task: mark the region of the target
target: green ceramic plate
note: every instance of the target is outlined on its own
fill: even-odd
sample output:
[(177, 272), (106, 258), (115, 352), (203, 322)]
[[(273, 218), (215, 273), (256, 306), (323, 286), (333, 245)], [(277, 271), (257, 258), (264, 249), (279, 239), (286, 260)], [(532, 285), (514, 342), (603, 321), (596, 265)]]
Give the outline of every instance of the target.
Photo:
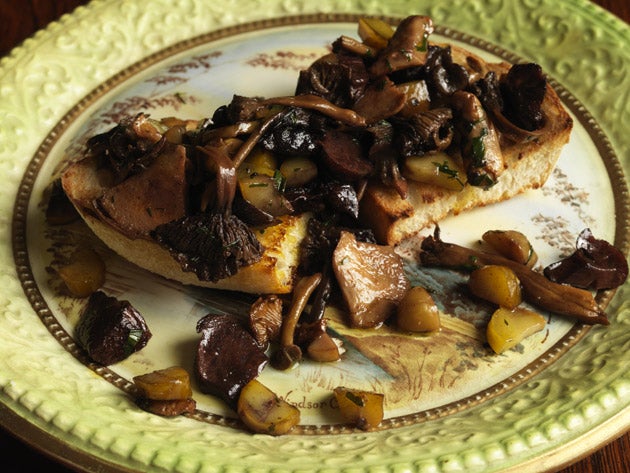
[[(0, 191), (2, 211), (0, 351), (0, 419), (7, 428), (78, 468), (104, 471), (305, 471), (517, 471), (553, 469), (588, 453), (630, 426), (629, 330), (628, 283), (614, 294), (601, 294), (612, 325), (589, 329), (552, 316), (547, 330), (501, 358), (489, 355), (478, 336), (485, 314), (459, 310), (441, 333), (446, 349), (434, 339), (397, 337), (393, 345), (387, 333), (366, 336), (334, 326), (350, 348), (339, 366), (323, 368), (306, 363), (289, 373), (263, 372), (264, 381), (303, 410), (302, 424), (295, 433), (278, 439), (244, 432), (223, 404), (196, 392), (199, 409), (194, 416), (164, 419), (139, 411), (128, 393), (131, 376), (170, 364), (190, 364), (196, 338), (194, 322), (207, 311), (239, 308), (239, 301), (223, 294), (186, 289), (135, 269), (96, 244), (108, 262), (107, 291), (129, 299), (145, 314), (155, 336), (145, 350), (108, 369), (88, 364), (70, 336), (81, 301), (57, 296), (48, 269), (68, 242), (92, 241), (80, 227), (57, 230), (43, 224), (41, 195), (66, 153), (74, 151), (83, 138), (125, 114), (147, 109), (156, 116), (204, 117), (236, 92), (246, 96), (291, 94), (297, 73), (341, 33), (354, 35), (357, 14), (373, 14), (395, 19), (417, 12), (432, 16), (440, 38), (460, 42), (491, 59), (534, 60), (545, 68), (577, 122), (573, 134), (547, 187), (503, 204), (444, 221), (443, 235), (469, 243), (478, 238), (476, 222), (521, 229), (534, 238), (543, 262), (569, 250), (578, 231), (585, 225), (628, 252), (629, 200), (627, 187), (628, 159), (630, 28), (593, 5), (579, 1), (497, 1), (401, 2), (322, 1), (315, 7), (308, 2), (254, 1), (211, 2), (129, 1), (95, 1), (38, 34), (0, 62), (0, 166), (6, 182)], [(381, 429), (367, 434), (339, 424), (329, 397), (330, 387), (342, 383), (386, 391), (386, 419)], [(410, 275), (425, 284), (436, 283), (432, 278), (410, 268)], [(382, 351), (397, 346), (397, 358)]]

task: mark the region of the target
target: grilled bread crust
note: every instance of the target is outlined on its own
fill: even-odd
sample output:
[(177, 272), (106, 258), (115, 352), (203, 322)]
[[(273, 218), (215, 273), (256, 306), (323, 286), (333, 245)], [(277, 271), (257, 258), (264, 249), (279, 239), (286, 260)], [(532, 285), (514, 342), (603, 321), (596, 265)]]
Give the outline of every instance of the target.
[(199, 280), (194, 272), (184, 272), (179, 264), (167, 250), (154, 241), (144, 238), (129, 238), (115, 228), (83, 209), (79, 209), (83, 219), (92, 232), (111, 249), (126, 260), (142, 268), (166, 278), (187, 285), (257, 294), (284, 294), (291, 293), (299, 260), (300, 243), (306, 234), (307, 216), (303, 215), (282, 217), (278, 224), (255, 233), (265, 250), (260, 260), (253, 264), (243, 267), (233, 276), (214, 282)]

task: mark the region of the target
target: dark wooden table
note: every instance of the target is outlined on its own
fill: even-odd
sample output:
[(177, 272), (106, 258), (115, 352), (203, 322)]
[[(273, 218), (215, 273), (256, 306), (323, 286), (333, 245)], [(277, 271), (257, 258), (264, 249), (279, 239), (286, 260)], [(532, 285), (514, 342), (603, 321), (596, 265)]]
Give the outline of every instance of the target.
[[(6, 54), (16, 45), (63, 14), (71, 11), (76, 7), (89, 2), (85, 0), (32, 0), (26, 1), (0, 0), (0, 56)], [(70, 471), (68, 467), (50, 459), (45, 455), (40, 453), (34, 448), (13, 437), (8, 433), (0, 429), (0, 448), (3, 453), (2, 466), (1, 470), (6, 473), (29, 472), (66, 473)], [(561, 473), (630, 473), (630, 432), (629, 432), (583, 459), (562, 470)], [(630, 24), (630, 0), (594, 0), (600, 5)]]

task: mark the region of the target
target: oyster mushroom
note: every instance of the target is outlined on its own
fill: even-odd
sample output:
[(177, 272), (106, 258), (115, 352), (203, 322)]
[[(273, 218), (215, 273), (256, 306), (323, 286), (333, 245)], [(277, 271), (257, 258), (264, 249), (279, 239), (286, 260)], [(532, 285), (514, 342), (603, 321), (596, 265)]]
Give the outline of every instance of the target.
[(333, 255), (333, 268), (336, 278), (349, 311), (350, 323), (352, 327), (371, 328), (377, 327), (388, 319), (395, 311), (398, 304), (409, 288), (410, 284), (405, 274), (402, 260), (391, 247), (369, 243), (358, 242), (352, 233), (343, 231)]
[(282, 324), (282, 310), (283, 306), (282, 301), (277, 295), (268, 295), (259, 297), (250, 308), (248, 316), (250, 329), (258, 344), (262, 347), (267, 347), (269, 343), (279, 340)]

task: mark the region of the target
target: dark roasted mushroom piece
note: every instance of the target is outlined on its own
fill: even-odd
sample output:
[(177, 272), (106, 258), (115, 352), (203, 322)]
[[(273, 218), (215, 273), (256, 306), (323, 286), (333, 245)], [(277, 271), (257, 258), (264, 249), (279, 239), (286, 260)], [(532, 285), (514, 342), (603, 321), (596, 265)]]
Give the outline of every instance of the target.
[(450, 145), (453, 138), (453, 114), (450, 108), (436, 108), (416, 115), (407, 119), (392, 119), (395, 131), (394, 140), (394, 144), (403, 156), (407, 157), (417, 155), (422, 155), (430, 151), (437, 151), (444, 150)]
[(359, 199), (355, 188), (350, 184), (346, 184), (333, 180), (317, 181), (309, 184), (303, 187), (290, 188), (285, 190), (285, 195), (294, 210), (299, 213), (312, 212), (321, 215), (329, 215), (334, 218), (344, 220), (348, 218), (355, 220), (357, 219), (359, 210)]
[(279, 117), (261, 139), (260, 143), (265, 149), (281, 155), (309, 155), (315, 152), (318, 148), (318, 142), (323, 134), (324, 126), (324, 118), (319, 115), (301, 108), (288, 107), (285, 111), (281, 112)]
[(544, 270), (544, 275), (552, 281), (577, 287), (596, 290), (605, 289), (613, 289), (624, 283), (628, 276), (628, 263), (622, 252), (605, 240), (595, 238), (590, 229), (586, 228), (580, 234), (576, 243), (576, 250), (571, 256), (547, 266)]
[(533, 63), (527, 64), (514, 64), (503, 78), (500, 85), (504, 104), (504, 114), (515, 124), (521, 128), (530, 131), (541, 129), (546, 121), (541, 106), (546, 92), (547, 82), (541, 67)]
[(426, 63), (423, 68), (425, 77), (431, 96), (432, 102), (438, 103), (459, 90), (465, 89), (469, 84), (470, 77), (466, 69), (461, 65), (453, 62), (450, 47), (442, 47), (433, 45), (429, 47)]
[(372, 172), (372, 163), (363, 158), (363, 153), (360, 142), (349, 133), (333, 129), (326, 131), (320, 142), (321, 154), (322, 161), (332, 174), (346, 182), (353, 182), (366, 177)]
[(198, 344), (194, 364), (195, 375), (202, 392), (215, 395), (226, 401), (232, 407), (234, 408), (241, 390), (248, 382), (257, 377), (269, 360), (263, 350), (236, 315), (228, 314), (208, 314), (197, 322), (197, 332), (202, 335)]
[(145, 347), (152, 335), (142, 315), (127, 301), (120, 301), (114, 297), (108, 296), (103, 291), (96, 291), (91, 295), (78, 323), (75, 330), (78, 343), (86, 350), (90, 358), (98, 363), (106, 366), (122, 361), (132, 354)]
[(296, 89), (296, 95), (311, 94), (320, 96), (340, 107), (349, 108), (362, 96), (368, 81), (368, 74), (363, 61), (355, 55), (351, 54), (337, 53), (324, 56), (316, 61), (306, 70), (301, 71)]
[(147, 167), (159, 154), (166, 141), (149, 120), (148, 115), (140, 113), (134, 117), (125, 119), (109, 131), (94, 136), (88, 140), (87, 145), (89, 152), (98, 157), (103, 165), (112, 171), (116, 184), (122, 181), (130, 175), (134, 174)]
[(534, 139), (541, 132), (538, 128), (529, 130), (521, 127), (519, 121), (513, 122), (511, 116), (506, 116), (503, 93), (500, 80), (494, 71), (490, 71), (482, 78), (471, 84), (467, 90), (475, 95), (481, 102), (488, 115), (501, 133), (501, 138), (502, 142), (511, 143), (516, 143)]
[(183, 271), (194, 272), (201, 281), (210, 281), (215, 282), (233, 275), (242, 267), (257, 262), (261, 257), (263, 248), (249, 227), (234, 215), (225, 215), (213, 213), (192, 215), (160, 226), (153, 232), (154, 238), (163, 246), (169, 249), (172, 255), (180, 264)]

